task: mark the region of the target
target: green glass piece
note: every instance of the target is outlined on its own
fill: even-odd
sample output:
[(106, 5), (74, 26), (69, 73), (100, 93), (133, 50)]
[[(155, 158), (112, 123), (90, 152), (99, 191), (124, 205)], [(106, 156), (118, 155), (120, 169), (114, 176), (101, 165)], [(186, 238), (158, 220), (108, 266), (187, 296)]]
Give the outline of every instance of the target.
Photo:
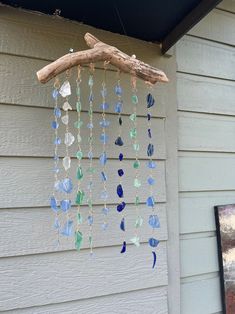
[(90, 108), (88, 112), (88, 115), (91, 117), (93, 113), (93, 110)]
[(93, 244), (93, 240), (92, 236), (89, 236), (89, 245), (92, 246)]
[(97, 170), (93, 167), (89, 167), (87, 170), (87, 173), (92, 174), (94, 174), (96, 171)]
[(140, 246), (140, 238), (138, 236), (134, 236), (134, 237), (130, 239), (130, 243), (131, 242), (138, 247)]
[(93, 143), (93, 139), (94, 141), (93, 136), (89, 136), (88, 139), (88, 143)]
[(93, 86), (93, 77), (91, 74), (89, 77), (88, 84), (90, 87)]
[(135, 228), (138, 228), (142, 226), (143, 222), (143, 218), (140, 216), (136, 219), (135, 224)]
[(130, 115), (129, 118), (132, 122), (135, 122), (136, 120), (136, 113), (134, 113)]
[(92, 208), (93, 204), (91, 199), (88, 199), (87, 201), (89, 209), (90, 208)]
[(77, 87), (76, 92), (77, 96), (80, 96), (80, 87)]
[(79, 190), (77, 193), (76, 200), (77, 201), (75, 201), (77, 205), (82, 205), (85, 194), (84, 191)]
[(83, 158), (83, 154), (82, 151), (77, 151), (76, 155), (77, 159), (81, 160)]
[(82, 168), (79, 166), (77, 169), (77, 179), (80, 180), (84, 177), (83, 176)]
[(135, 144), (134, 142), (133, 147), (135, 151), (139, 151), (140, 149), (140, 145), (136, 143)]
[(78, 101), (76, 103), (76, 109), (79, 113), (81, 110), (81, 103), (82, 102)]
[(82, 213), (77, 213), (77, 222), (78, 224), (82, 224), (83, 220), (81, 214)]
[(136, 160), (133, 164), (133, 168), (136, 169), (138, 169), (140, 167), (140, 163), (139, 160)]
[(137, 132), (136, 128), (132, 128), (130, 131), (130, 133), (129, 133), (131, 138), (134, 139), (132, 138), (136, 138), (137, 134)]
[(81, 247), (83, 240), (83, 235), (80, 231), (76, 231), (75, 234), (75, 248), (79, 251)]
[(76, 121), (74, 124), (75, 129), (76, 128), (80, 128), (83, 124), (83, 122), (81, 119), (80, 121)]
[(139, 196), (136, 196), (135, 201), (135, 205), (139, 205), (140, 204), (140, 200)]
[(138, 188), (141, 187), (141, 181), (139, 179), (135, 178), (134, 181), (134, 187)]
[(137, 95), (132, 95), (131, 99), (133, 104), (137, 104), (138, 103), (138, 99)]

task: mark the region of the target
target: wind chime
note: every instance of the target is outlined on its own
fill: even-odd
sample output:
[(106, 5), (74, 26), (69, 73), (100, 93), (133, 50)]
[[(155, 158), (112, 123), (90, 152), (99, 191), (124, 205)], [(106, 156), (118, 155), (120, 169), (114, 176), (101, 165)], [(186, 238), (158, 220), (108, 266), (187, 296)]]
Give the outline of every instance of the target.
[[(81, 230), (81, 224), (87, 220), (89, 231), (87, 236), (90, 248), (90, 254), (93, 254), (93, 232), (94, 214), (93, 210), (94, 198), (94, 185), (99, 184), (94, 178), (95, 172), (93, 150), (96, 139), (94, 135), (94, 120), (93, 116), (94, 106), (99, 101), (93, 90), (95, 79), (95, 62), (103, 62), (103, 79), (100, 87), (101, 105), (100, 103), (101, 114), (99, 122), (100, 132), (99, 140), (101, 144), (96, 144), (100, 150), (99, 161), (101, 169), (100, 178), (103, 221), (101, 227), (105, 231), (108, 227), (108, 213), (109, 215), (107, 184), (108, 178), (106, 165), (108, 161), (107, 146), (109, 139), (109, 132), (110, 122), (106, 117), (106, 112), (110, 105), (106, 100), (108, 92), (112, 92), (115, 98), (114, 111), (117, 117), (118, 130), (116, 138), (113, 144), (113, 148), (116, 152), (118, 160), (116, 174), (118, 181), (116, 192), (118, 199), (116, 209), (120, 217), (118, 223), (123, 236), (120, 244), (121, 246), (120, 253), (125, 253), (127, 249), (126, 224), (125, 179), (123, 164), (126, 157), (124, 151), (127, 139), (123, 133), (123, 121), (122, 112), (125, 105), (123, 98), (123, 87), (121, 83), (121, 73), (130, 73), (130, 79), (132, 111), (129, 117), (131, 125), (129, 136), (131, 140), (135, 158), (133, 162), (133, 184), (135, 192), (132, 196), (136, 214), (134, 229), (134, 235), (128, 240), (138, 248), (141, 242), (140, 233), (140, 228), (144, 222), (140, 214), (141, 201), (139, 191), (141, 186), (148, 186), (146, 197), (146, 206), (151, 208), (152, 212), (148, 219), (148, 223), (152, 230), (148, 243), (152, 250), (153, 258), (153, 269), (156, 265), (156, 251), (159, 241), (155, 235), (155, 230), (161, 226), (155, 208), (154, 187), (155, 182), (154, 171), (156, 164), (153, 158), (155, 150), (151, 126), (152, 108), (155, 104), (155, 100), (151, 92), (151, 86), (157, 82), (168, 82), (166, 75), (161, 71), (140, 61), (134, 56), (130, 57), (116, 48), (100, 41), (88, 32), (84, 38), (90, 49), (78, 52), (72, 52), (58, 59), (37, 72), (38, 80), (43, 83), (55, 78), (52, 94), (54, 105), (54, 115), (51, 126), (54, 131), (54, 169), (54, 185), (50, 201), (50, 205), (55, 214), (54, 227), (57, 232), (57, 241), (59, 245), (60, 236), (75, 236), (75, 249), (80, 250), (85, 236)], [(138, 133), (144, 131), (138, 129), (138, 118), (137, 111), (139, 106), (146, 106), (146, 143), (139, 143)], [(117, 68), (117, 80), (113, 90), (108, 91), (106, 77), (107, 68), (109, 64)], [(147, 163), (145, 168), (148, 175), (147, 182), (142, 182), (139, 172), (140, 168), (139, 153), (141, 149), (146, 150)], [(138, 93), (137, 78), (144, 80), (150, 88), (146, 93), (146, 105), (139, 102)], [(88, 66), (88, 98), (84, 104), (81, 100), (81, 95), (85, 100), (82, 86), (82, 66)], [(72, 104), (70, 97), (72, 93), (71, 82), (71, 70), (76, 66), (76, 104)], [(77, 162), (76, 175), (76, 182), (71, 181), (71, 157), (76, 157)], [(77, 119), (72, 129), (70, 121), (70, 111), (76, 109)], [(88, 122), (85, 126), (82, 117), (82, 111), (84, 107), (88, 112)], [(89, 206), (87, 217), (82, 217), (81, 208), (85, 204)], [(76, 218), (72, 220), (71, 207), (75, 203), (77, 207)], [(64, 156), (61, 162), (58, 152), (59, 145), (64, 147)], [(71, 156), (70, 145), (76, 145), (77, 149), (75, 156)], [(81, 130), (87, 128), (88, 138), (82, 138)], [(62, 85), (58, 77), (61, 72), (65, 74)], [(77, 191), (75, 199), (70, 198), (73, 190)], [(64, 131), (64, 137), (59, 137), (59, 129)], [(88, 141), (88, 152), (85, 152), (85, 141)], [(84, 186), (84, 177), (87, 177), (88, 185)], [(89, 164), (85, 168), (85, 161), (85, 157)]]

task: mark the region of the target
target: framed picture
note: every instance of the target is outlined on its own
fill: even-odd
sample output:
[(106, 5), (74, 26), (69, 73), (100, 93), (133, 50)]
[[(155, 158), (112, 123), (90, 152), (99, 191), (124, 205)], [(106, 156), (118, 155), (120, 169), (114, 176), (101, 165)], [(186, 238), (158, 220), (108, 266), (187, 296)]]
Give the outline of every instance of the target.
[(215, 206), (215, 214), (216, 222), (217, 238), (220, 270), (221, 288), (222, 294), (223, 314), (235, 314), (235, 203), (230, 205), (221, 205)]

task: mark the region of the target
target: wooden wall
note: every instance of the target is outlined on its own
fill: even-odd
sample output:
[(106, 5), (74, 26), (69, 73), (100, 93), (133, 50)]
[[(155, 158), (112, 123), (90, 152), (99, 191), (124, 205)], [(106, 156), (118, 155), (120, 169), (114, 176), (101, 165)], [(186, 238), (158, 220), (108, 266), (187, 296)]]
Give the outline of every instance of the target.
[(235, 51), (235, 11), (234, 0), (224, 1), (187, 34), (176, 46), (177, 66), (177, 87), (179, 130), (178, 134), (179, 146), (179, 193), (180, 215), (181, 271), (181, 314), (209, 314), (221, 312), (220, 289), (217, 252), (213, 206), (217, 204), (227, 204), (235, 201), (235, 182), (234, 178), (235, 160)]
[[(177, 156), (176, 82), (176, 62), (174, 56), (170, 58), (162, 57), (157, 45), (102, 31), (70, 21), (32, 13), (5, 7), (0, 7), (0, 155), (1, 183), (0, 222), (0, 311), (14, 313), (116, 313), (131, 313), (180, 314), (179, 277)], [(153, 113), (153, 130), (157, 148), (156, 193), (158, 202), (157, 206), (162, 226), (157, 235), (160, 240), (158, 254), (158, 270), (151, 271), (151, 251), (146, 243), (151, 232), (147, 224), (149, 212), (144, 203), (147, 195), (146, 189), (141, 189), (140, 195), (142, 204), (141, 212), (145, 220), (145, 224), (142, 230), (142, 246), (138, 249), (130, 245), (126, 256), (120, 255), (120, 234), (117, 226), (118, 216), (115, 211), (116, 197), (114, 193), (117, 179), (113, 173), (116, 163), (117, 151), (112, 144), (117, 130), (116, 117), (110, 112), (107, 117), (112, 121), (110, 137), (111, 141), (107, 149), (111, 159), (107, 166), (112, 177), (109, 183), (110, 200), (112, 211), (109, 217), (111, 226), (105, 235), (100, 231), (100, 224), (102, 219), (100, 211), (102, 205), (98, 197), (95, 200), (95, 258), (89, 258), (88, 242), (79, 254), (73, 248), (73, 239), (64, 239), (57, 251), (54, 246), (53, 214), (47, 206), (53, 183), (53, 177), (51, 172), (53, 151), (50, 125), (53, 103), (51, 97), (52, 83), (44, 86), (37, 82), (35, 72), (49, 62), (66, 53), (71, 46), (76, 50), (85, 48), (83, 36), (87, 31), (131, 54), (135, 53), (137, 57), (166, 71), (172, 83), (166, 85), (161, 85), (152, 91), (158, 103)], [(127, 157), (124, 163), (126, 173), (125, 186), (128, 205), (127, 217), (131, 225), (135, 218), (133, 202), (134, 192), (132, 185), (131, 169), (134, 156), (128, 139), (124, 152)], [(124, 133), (128, 134), (130, 127), (128, 116), (132, 110), (130, 99), (129, 77), (122, 75), (122, 82), (125, 92)], [(146, 88), (142, 82), (138, 87), (140, 102), (138, 110), (140, 129), (146, 130), (145, 105)], [(142, 162), (141, 177), (146, 178), (145, 163), (146, 159), (145, 148), (139, 153)], [(97, 68), (95, 87), (98, 94), (101, 85), (102, 71)], [(115, 72), (108, 71), (108, 88), (113, 88), (115, 81)], [(140, 142), (145, 147), (146, 136), (145, 132), (140, 132)], [(101, 152), (98, 142), (94, 150), (96, 160)], [(100, 183), (97, 176), (94, 194), (98, 195)], [(98, 104), (96, 104), (95, 122), (100, 114)], [(107, 101), (114, 103), (112, 92)], [(71, 115), (73, 121), (76, 114), (74, 110)], [(126, 233), (130, 238), (133, 229)], [(83, 115), (85, 120), (87, 114), (85, 109)], [(83, 207), (83, 213), (87, 213), (87, 208)], [(87, 131), (83, 131), (83, 136), (87, 136)], [(75, 146), (70, 153), (75, 152)], [(98, 137), (98, 130), (94, 135)]]

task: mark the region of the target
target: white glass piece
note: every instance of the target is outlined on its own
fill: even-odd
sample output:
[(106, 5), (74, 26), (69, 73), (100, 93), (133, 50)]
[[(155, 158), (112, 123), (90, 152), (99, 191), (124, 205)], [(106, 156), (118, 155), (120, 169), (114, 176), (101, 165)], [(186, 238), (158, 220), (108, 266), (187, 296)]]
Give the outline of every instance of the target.
[(63, 110), (65, 111), (72, 110), (72, 108), (70, 104), (66, 101), (63, 105)]
[(68, 80), (66, 80), (62, 85), (59, 91), (59, 92), (63, 98), (64, 97), (71, 95), (71, 88), (70, 84)]
[(63, 166), (66, 171), (70, 168), (71, 164), (71, 158), (68, 156), (67, 156), (63, 158)]
[(65, 133), (65, 140), (64, 141), (65, 145), (70, 146), (72, 145), (75, 139), (75, 137), (69, 132), (67, 133)]
[(69, 119), (68, 115), (65, 115), (61, 117), (61, 122), (62, 120), (63, 124), (68, 125)]

